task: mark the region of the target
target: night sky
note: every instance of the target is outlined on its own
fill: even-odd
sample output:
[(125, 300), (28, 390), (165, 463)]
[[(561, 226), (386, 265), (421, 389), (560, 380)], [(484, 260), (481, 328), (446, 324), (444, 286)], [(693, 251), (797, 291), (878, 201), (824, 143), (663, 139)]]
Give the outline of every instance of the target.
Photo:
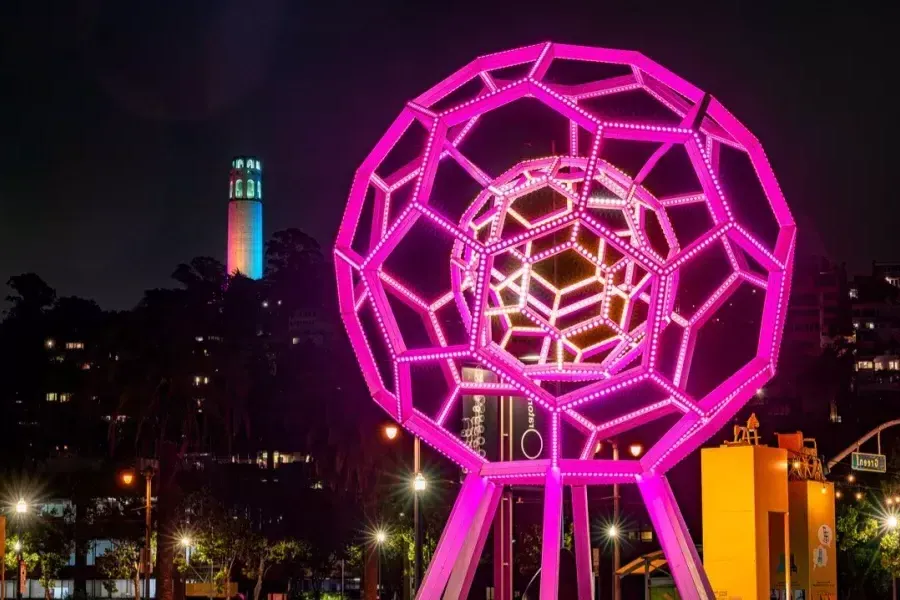
[(743, 2), (621, 2), (418, 2), (414, 3), (233, 0), (158, 2), (8, 0), (0, 4), (0, 182), (0, 277), (34, 270), (63, 295), (91, 296), (106, 308), (131, 308), (146, 288), (170, 285), (174, 266), (200, 254), (224, 260), (228, 170), (232, 155), (254, 154), (264, 166), (266, 234), (295, 225), (330, 246), (354, 168), (407, 100), (479, 54), (546, 40), (637, 49), (720, 98), (763, 142), (810, 246), (821, 244), (832, 260), (847, 262), (851, 272), (865, 272), (871, 259), (897, 259), (898, 199), (887, 179), (895, 157), (896, 108), (887, 86), (895, 86), (897, 33), (885, 3)]

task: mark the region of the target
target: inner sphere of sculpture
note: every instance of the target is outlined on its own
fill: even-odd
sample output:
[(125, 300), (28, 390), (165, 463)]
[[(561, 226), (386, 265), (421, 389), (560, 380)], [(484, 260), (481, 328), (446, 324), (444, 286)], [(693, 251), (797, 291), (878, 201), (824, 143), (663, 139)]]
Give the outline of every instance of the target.
[[(784, 322), (797, 229), (758, 140), (715, 99), (644, 56), (633, 52), (553, 44), (541, 44), (481, 57), (408, 103), (357, 171), (334, 251), (342, 317), (373, 398), (390, 416), (464, 468), (496, 478), (484, 440), (492, 398), (514, 396), (526, 419), (518, 424), (542, 439), (540, 456), (567, 475), (619, 481), (649, 472), (664, 473), (729, 420), (774, 373)], [(616, 464), (593, 460), (598, 441), (626, 436), (647, 450)]]

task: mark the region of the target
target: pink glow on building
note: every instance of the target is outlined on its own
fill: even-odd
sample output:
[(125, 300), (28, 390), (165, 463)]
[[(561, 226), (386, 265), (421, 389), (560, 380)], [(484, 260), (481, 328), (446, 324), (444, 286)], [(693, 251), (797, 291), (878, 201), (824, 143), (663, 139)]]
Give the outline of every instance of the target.
[[(374, 400), (399, 423), (470, 473), (419, 592), (419, 598), (466, 597), (477, 543), (493, 519), (498, 491), (508, 484), (542, 484), (545, 489), (544, 532), (559, 532), (564, 486), (635, 482), (641, 491), (682, 598), (712, 598), (710, 588), (664, 473), (708, 439), (774, 374), (789, 292), (796, 227), (758, 140), (715, 99), (637, 52), (546, 43), (480, 57), (408, 103), (356, 172), (334, 250), (341, 314)], [(471, 450), (450, 425), (461, 398), (473, 386), (525, 398), (541, 411), (550, 425), (547, 458), (493, 463)], [(759, 333), (749, 356), (706, 390), (694, 383), (705, 329), (725, 318), (728, 306), (743, 293), (760, 303)], [(545, 155), (499, 157), (480, 153), (479, 129), (509, 106), (523, 103), (544, 112), (561, 125)], [(652, 425), (664, 428), (638, 460), (592, 459), (595, 443)], [(759, 193), (767, 231), (753, 232), (758, 220), (745, 217), (749, 201), (725, 171), (732, 161), (743, 161)], [(544, 535), (542, 597), (555, 598), (559, 536)], [(607, 100), (637, 95), (653, 104), (651, 118), (624, 118), (604, 109)], [(421, 366), (439, 369), (447, 389), (437, 403), (416, 382)], [(557, 69), (574, 63), (618, 70), (574, 83)], [(645, 151), (640, 164), (624, 167), (610, 157), (624, 143)], [(701, 270), (702, 287), (692, 270), (713, 255), (722, 256), (725, 272), (714, 277)], [(464, 383), (462, 367), (478, 367), (495, 374), (497, 383)], [(588, 519), (579, 516), (575, 549), (583, 554)], [(682, 211), (696, 211), (701, 226), (689, 236)], [(687, 188), (673, 191), (667, 180), (693, 180)], [(579, 571), (590, 567), (590, 557), (578, 556)], [(448, 187), (448, 170), (463, 184)], [(699, 287), (704, 296), (686, 300)], [(504, 138), (516, 132), (507, 122)], [(447, 276), (433, 286), (436, 272)]]

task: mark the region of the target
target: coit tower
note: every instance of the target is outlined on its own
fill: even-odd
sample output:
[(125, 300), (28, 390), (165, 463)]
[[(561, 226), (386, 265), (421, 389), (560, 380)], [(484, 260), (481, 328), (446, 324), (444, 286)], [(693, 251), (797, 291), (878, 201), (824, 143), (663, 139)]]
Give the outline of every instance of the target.
[(260, 279), (263, 275), (263, 239), (261, 162), (253, 157), (238, 157), (232, 160), (229, 185), (227, 268), (229, 276), (238, 272), (252, 279)]

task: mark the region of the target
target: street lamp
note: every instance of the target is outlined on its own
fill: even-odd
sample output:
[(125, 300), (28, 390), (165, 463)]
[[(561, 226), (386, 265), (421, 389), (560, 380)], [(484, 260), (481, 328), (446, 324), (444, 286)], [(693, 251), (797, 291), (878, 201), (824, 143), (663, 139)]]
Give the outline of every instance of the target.
[(607, 529), (607, 535), (610, 539), (614, 539), (618, 537), (619, 533), (617, 526), (613, 524), (614, 525), (610, 525)]
[[(144, 597), (148, 599), (150, 595), (151, 559), (152, 506), (151, 493), (152, 490), (151, 483), (154, 472), (150, 466), (141, 471), (145, 479), (145, 542), (141, 557), (142, 569), (144, 573)], [(136, 480), (136, 476), (134, 471), (129, 469), (120, 473), (119, 478), (122, 484), (126, 486), (130, 486), (134, 484)]]
[(131, 470), (125, 470), (120, 473), (120, 480), (124, 486), (130, 486), (134, 483), (135, 476), (134, 472)]
[[(16, 596), (17, 600), (21, 600), (23, 592), (22, 588), (25, 580), (23, 572), (25, 569), (25, 564), (22, 555), (23, 546), (20, 540), (16, 540), (14, 547), (17, 559), (17, 577)], [(3, 565), (4, 571), (5, 569), (5, 565)], [(5, 596), (5, 589), (4, 594)]]
[(639, 457), (643, 450), (643, 446), (639, 443), (634, 443), (629, 446), (629, 451), (631, 455), (635, 458)]
[(399, 434), (399, 429), (396, 425), (391, 424), (384, 426), (383, 431), (386, 438), (390, 441), (396, 439)]
[(25, 498), (20, 498), (17, 502), (15, 508), (15, 512), (18, 514), (24, 514), (28, 512), (28, 503), (23, 499)]
[(851, 473), (849, 475), (848, 473), (847, 480), (848, 482), (853, 483), (855, 480), (855, 475)]
[(887, 517), (885, 521), (885, 525), (889, 530), (893, 530), (897, 528), (898, 524), (898, 517), (892, 514)]
[(375, 534), (375, 540), (378, 547), (377, 564), (377, 596), (380, 600), (382, 591), (382, 572), (381, 565), (382, 561), (381, 559), (382, 549), (387, 540), (387, 533), (383, 530), (377, 530)]
[(192, 541), (190, 537), (185, 535), (180, 538), (180, 545), (184, 548), (185, 552), (185, 560), (187, 565), (190, 565), (190, 552)]
[(414, 491), (418, 493), (426, 490), (428, 485), (427, 480), (422, 473), (416, 473), (413, 484)]

